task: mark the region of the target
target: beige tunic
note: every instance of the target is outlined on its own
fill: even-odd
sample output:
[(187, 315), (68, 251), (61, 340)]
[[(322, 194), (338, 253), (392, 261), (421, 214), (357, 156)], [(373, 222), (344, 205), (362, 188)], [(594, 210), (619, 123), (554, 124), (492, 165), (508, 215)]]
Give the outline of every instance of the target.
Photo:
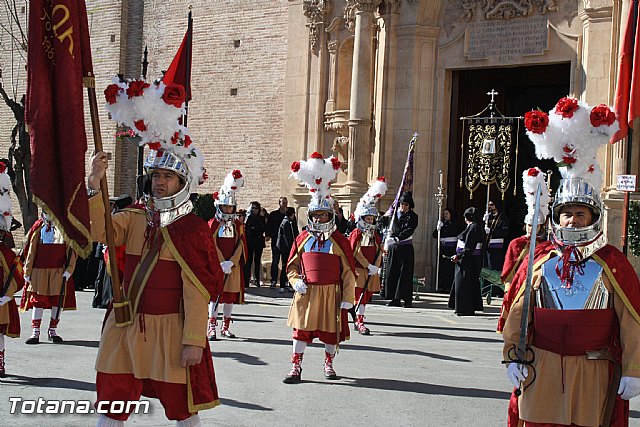
[[(356, 284), (357, 288), (364, 288), (369, 273), (367, 268), (362, 268), (362, 266), (367, 266), (369, 262), (361, 251), (361, 247), (364, 245), (369, 246), (376, 246), (375, 240), (364, 234), (363, 234), (361, 238), (354, 249), (354, 255), (356, 262), (357, 277)], [(368, 286), (368, 290), (374, 293), (380, 292), (381, 288), (381, 282), (380, 275), (376, 274), (369, 278)], [(380, 252), (374, 265), (380, 268), (382, 263), (382, 257)]]
[[(355, 276), (349, 265), (348, 259), (334, 240), (330, 238), (332, 245), (331, 253), (340, 257), (341, 263), (341, 277), (343, 285), (343, 297), (339, 298), (340, 284), (328, 285), (313, 285), (307, 284), (307, 292), (303, 295), (296, 292), (293, 298), (288, 317), (288, 325), (296, 329), (307, 331), (313, 331), (317, 330), (337, 334), (338, 302), (344, 302), (355, 303)], [(287, 267), (287, 275), (290, 282), (300, 279), (300, 269), (299, 265), (300, 255), (303, 251), (304, 243), (299, 245), (299, 251), (290, 258)]]
[[(519, 399), (520, 418), (525, 421), (566, 425), (574, 424), (587, 427), (596, 427), (600, 426), (609, 380), (609, 362), (604, 360), (587, 360), (586, 356), (566, 356), (561, 360), (561, 355), (532, 346), (535, 356), (534, 366), (536, 373), (536, 378), (532, 385), (525, 390)], [(603, 274), (604, 284), (612, 294), (613, 306), (620, 322), (620, 337), (623, 349), (622, 360), (622, 376), (640, 377), (640, 326), (613, 287), (607, 276)], [(504, 343), (503, 357), (508, 361), (508, 350), (518, 343), (523, 304), (523, 297), (519, 295), (513, 305), (507, 319), (503, 333)], [(536, 267), (533, 278), (533, 289), (539, 288), (542, 267)], [(524, 387), (528, 386), (533, 378), (531, 366)], [(532, 293), (531, 303), (535, 300)]]
[[(183, 346), (188, 345), (204, 348), (206, 338), (205, 334), (208, 317), (207, 308), (208, 300), (183, 271), (181, 275), (183, 288), (182, 312), (162, 315), (138, 314), (134, 316), (134, 323), (127, 327), (115, 327), (115, 318), (113, 310), (107, 319), (102, 333), (96, 367), (99, 372), (116, 374), (131, 373), (137, 378), (184, 384), (187, 382), (187, 369), (180, 366), (180, 360)], [(148, 249), (144, 242), (144, 235), (146, 228), (146, 215), (133, 211), (124, 210), (112, 216), (116, 246), (126, 245), (126, 254), (144, 256)], [(90, 208), (92, 239), (102, 242), (106, 240), (104, 230), (104, 209), (101, 197), (97, 196), (90, 199)], [(165, 242), (160, 251), (159, 259), (176, 262)]]
[(222, 291), (232, 293), (240, 293), (243, 289), (244, 285), (241, 274), (242, 274), (243, 265), (241, 265), (241, 260), (243, 256), (245, 260), (247, 256), (244, 252), (244, 244), (242, 243), (242, 239), (244, 232), (244, 225), (240, 223), (240, 226), (234, 222), (235, 234), (240, 241), (231, 258), (226, 260), (218, 246), (218, 231), (220, 226), (214, 231), (213, 235), (216, 246), (218, 258), (221, 262), (225, 260), (233, 262), (233, 266), (231, 272), (225, 280), (224, 290)]
[[(31, 236), (28, 253), (26, 254), (24, 266), (24, 275), (30, 277), (30, 283), (27, 289), (30, 292), (45, 296), (56, 296), (60, 295), (63, 279), (62, 275), (66, 271), (73, 275), (77, 258), (77, 254), (72, 250), (70, 246), (66, 247), (69, 264), (66, 269), (64, 267), (56, 268), (34, 268), (33, 266), (40, 243), (40, 229), (33, 231)], [(56, 230), (56, 243), (65, 243)]]

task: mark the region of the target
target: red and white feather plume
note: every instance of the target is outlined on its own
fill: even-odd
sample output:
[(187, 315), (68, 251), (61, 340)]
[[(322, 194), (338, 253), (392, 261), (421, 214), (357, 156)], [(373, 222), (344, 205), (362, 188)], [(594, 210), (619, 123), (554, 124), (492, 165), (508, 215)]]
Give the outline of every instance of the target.
[(319, 152), (313, 152), (309, 159), (293, 162), (291, 166), (291, 176), (297, 179), (308, 188), (312, 199), (319, 201), (323, 199), (331, 200), (331, 183), (335, 180), (340, 169), (341, 162), (335, 157), (324, 158)]
[(10, 195), (11, 185), (10, 179), (7, 173), (6, 166), (4, 163), (0, 162), (0, 230), (8, 231), (11, 229), (12, 219), (12, 203)]
[(371, 212), (376, 211), (377, 202), (385, 195), (388, 188), (388, 185), (384, 177), (380, 177), (371, 183), (368, 190), (360, 200), (354, 212), (355, 219), (359, 220), (365, 213), (370, 216)]

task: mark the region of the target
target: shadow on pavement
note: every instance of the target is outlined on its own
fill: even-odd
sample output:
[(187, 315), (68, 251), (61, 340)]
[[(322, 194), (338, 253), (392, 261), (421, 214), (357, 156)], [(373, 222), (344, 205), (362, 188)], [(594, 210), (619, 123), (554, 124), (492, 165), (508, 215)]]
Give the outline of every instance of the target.
[(389, 379), (341, 377), (341, 381), (329, 382), (331, 381), (321, 381), (303, 380), (302, 383), (313, 383), (327, 385), (336, 385), (363, 388), (378, 389), (388, 391), (397, 391), (431, 395), (438, 395), (505, 400), (506, 401), (510, 400), (511, 392), (472, 388), (456, 387), (450, 386)]
[(373, 325), (391, 327), (409, 328), (424, 329), (447, 330), (455, 331), (478, 332), (486, 332), (490, 333), (495, 334), (495, 330), (487, 329), (461, 328), (457, 327), (435, 326), (427, 326), (407, 324), (400, 324), (377, 322), (371, 322), (367, 320), (366, 325)]
[(211, 353), (214, 358), (224, 358), (233, 359), (240, 363), (255, 366), (267, 366), (267, 363), (255, 356), (242, 353), (230, 352), (212, 352)]
[(99, 347), (99, 341), (76, 340), (66, 340), (62, 343), (58, 345), (80, 346), (84, 347), (97, 348)]
[(629, 412), (629, 417), (632, 418), (640, 418), (640, 413), (639, 411), (631, 410)]
[(287, 319), (287, 317), (285, 316), (275, 316), (269, 315), (255, 314), (237, 313), (233, 313), (233, 318), (238, 317), (243, 318), (241, 317), (253, 318), (257, 318), (276, 319)]
[(244, 402), (240, 402), (232, 399), (221, 398), (220, 401), (222, 405), (229, 406), (237, 408), (244, 409), (260, 411), (273, 411), (273, 409), (254, 404)]
[(443, 340), (452, 341), (480, 342), (485, 343), (502, 343), (503, 339), (497, 339), (477, 337), (472, 337), (448, 335), (438, 333), (420, 332), (398, 332), (396, 333), (376, 332), (375, 331), (371, 334), (376, 335), (395, 337), (416, 338), (422, 338)]
[[(353, 345), (348, 343), (341, 344), (341, 348), (348, 350), (359, 350), (376, 352), (389, 353), (420, 356), (432, 358), (434, 359), (468, 363), (473, 361), (468, 359), (458, 358), (446, 355), (439, 354), (407, 349), (396, 349), (384, 347), (376, 347), (360, 345)], [(291, 340), (271, 339), (249, 338), (245, 341), (250, 342), (265, 344), (291, 346)], [(324, 348), (324, 344), (318, 343), (312, 343), (309, 347), (319, 347)]]
[(95, 384), (87, 382), (62, 378), (32, 378), (16, 375), (8, 375), (6, 378), (0, 379), (0, 384), (24, 386), (34, 386), (48, 388), (56, 388), (71, 389), (89, 391), (96, 391)]

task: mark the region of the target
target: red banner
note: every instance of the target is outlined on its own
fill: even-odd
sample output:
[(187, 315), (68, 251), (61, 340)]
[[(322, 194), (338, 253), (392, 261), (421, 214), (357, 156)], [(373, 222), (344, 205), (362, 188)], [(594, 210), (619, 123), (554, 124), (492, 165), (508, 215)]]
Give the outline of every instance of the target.
[(612, 143), (620, 140), (627, 136), (629, 128), (633, 128), (633, 120), (640, 116), (640, 42), (637, 29), (637, 23), (638, 17), (634, 23), (634, 4), (637, 0), (631, 2), (625, 30), (620, 48), (618, 70), (618, 77), (614, 102), (614, 107), (618, 116), (620, 129), (611, 139)]
[(27, 78), (27, 89), (25, 119), (29, 128), (31, 147), (31, 188), (37, 204), (48, 213), (62, 232), (67, 242), (81, 255), (88, 254), (91, 248), (89, 217), (85, 178), (85, 156), (87, 144), (84, 122), (83, 93), (83, 77), (93, 76), (85, 0), (32, 0), (29, 7)]
[(191, 89), (190, 85), (191, 75), (192, 34), (192, 25), (191, 12), (189, 12), (188, 24), (188, 28), (184, 36), (181, 44), (176, 54), (169, 67), (165, 73), (162, 80), (167, 85), (173, 83), (182, 85), (186, 91), (186, 102), (188, 103), (191, 99)]

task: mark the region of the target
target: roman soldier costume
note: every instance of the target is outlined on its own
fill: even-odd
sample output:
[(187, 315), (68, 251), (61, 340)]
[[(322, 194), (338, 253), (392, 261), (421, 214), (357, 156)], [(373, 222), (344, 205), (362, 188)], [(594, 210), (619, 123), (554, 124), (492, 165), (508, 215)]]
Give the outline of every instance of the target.
[(0, 377), (5, 377), (5, 346), (4, 339), (5, 335), (14, 338), (20, 337), (20, 322), (17, 305), (14, 299), (14, 294), (23, 287), (22, 266), (19, 258), (5, 243), (5, 238), (11, 231), (12, 219), (10, 191), (11, 185), (4, 163), (0, 162)]
[(209, 304), (209, 321), (207, 334), (210, 341), (216, 340), (216, 329), (219, 304), (224, 304), (223, 311), (223, 320), (220, 332), (222, 336), (229, 338), (237, 337), (229, 330), (232, 317), (233, 304), (244, 304), (244, 268), (248, 251), (244, 224), (236, 218), (236, 191), (244, 185), (244, 178), (240, 170), (234, 170), (227, 175), (220, 191), (213, 194), (216, 208), (216, 215), (209, 222), (217, 254), (224, 277), (224, 291), (219, 298), (211, 300)]
[[(508, 361), (507, 376), (522, 393), (517, 401), (519, 419), (510, 411), (510, 424), (523, 420), (526, 426), (553, 426), (576, 425), (591, 427), (605, 425), (628, 426), (629, 400), (640, 393), (640, 281), (626, 257), (607, 242), (601, 228), (603, 209), (599, 194), (602, 183), (602, 173), (596, 159), (598, 147), (606, 144), (618, 127), (613, 112), (605, 105), (591, 107), (574, 99), (564, 97), (549, 114), (537, 111), (526, 114), (525, 121), (530, 139), (535, 143), (538, 156), (558, 160), (563, 177), (553, 202), (551, 216), (553, 246), (543, 253), (538, 252), (533, 264), (531, 283), (513, 282), (515, 294), (503, 330), (505, 360)], [(560, 215), (575, 216), (576, 211), (585, 215), (587, 225), (570, 226)], [(523, 314), (528, 312), (529, 328), (526, 337), (520, 327)], [(526, 340), (526, 357), (518, 356), (516, 350), (521, 338)], [(526, 267), (523, 262), (515, 277), (526, 278)], [(531, 289), (529, 308), (524, 305), (525, 293)]]
[(64, 340), (57, 334), (56, 330), (60, 321), (60, 310), (76, 310), (75, 289), (72, 276), (77, 258), (76, 252), (64, 240), (62, 235), (56, 226), (47, 215), (43, 212), (40, 219), (35, 222), (26, 237), (24, 252), (25, 256), (24, 267), (24, 286), (20, 309), (24, 312), (33, 309), (32, 316), (32, 335), (26, 340), (26, 344), (39, 344), (40, 330), (44, 309), (51, 309), (51, 315), (47, 335), (50, 342), (59, 343)]
[(287, 263), (287, 276), (295, 292), (288, 316), (288, 325), (293, 328), (293, 340), (292, 369), (282, 382), (295, 383), (300, 382), (302, 369), (301, 364), (306, 346), (316, 338), (325, 344), (325, 355), (324, 374), (326, 379), (338, 379), (333, 364), (338, 344), (349, 338), (349, 331), (346, 310), (352, 308), (355, 300), (355, 263), (349, 242), (336, 228), (334, 220), (333, 202), (330, 192), (330, 184), (336, 177), (341, 163), (335, 157), (324, 159), (320, 153), (314, 152), (307, 161), (293, 162), (292, 167), (292, 176), (300, 180), (310, 190), (311, 198), (308, 208), (308, 220), (307, 229), (296, 238)]
[[(140, 80), (115, 83), (107, 88), (107, 108), (114, 120), (133, 129), (140, 138), (140, 144), (149, 144), (149, 152), (144, 164), (147, 180), (143, 202), (113, 214), (114, 242), (116, 246), (126, 245), (123, 288), (131, 307), (133, 324), (117, 324), (114, 311), (109, 310), (104, 323), (96, 364), (97, 376), (97, 402), (138, 400), (141, 395), (159, 398), (168, 419), (176, 420), (178, 426), (200, 426), (198, 411), (218, 406), (219, 401), (210, 349), (205, 333), (208, 302), (222, 292), (222, 275), (207, 223), (192, 212), (193, 206), (189, 196), (206, 178), (202, 152), (193, 145), (187, 130), (178, 121), (184, 110), (184, 88), (178, 85), (150, 84)], [(104, 206), (101, 197), (92, 196), (90, 200), (91, 230), (94, 240), (105, 243)], [(162, 197), (154, 195), (153, 182), (162, 182), (168, 171), (179, 178), (180, 186), (176, 193)], [(98, 426), (121, 426), (128, 417), (128, 413), (100, 414)], [(195, 349), (200, 355), (194, 365), (185, 362), (185, 355)]]
[(354, 254), (357, 276), (355, 292), (356, 308), (356, 315), (354, 327), (360, 334), (370, 335), (370, 331), (364, 324), (366, 306), (374, 293), (379, 293), (381, 289), (380, 272), (382, 261), (382, 238), (376, 228), (376, 220), (378, 216), (376, 205), (379, 199), (385, 195), (388, 186), (383, 176), (371, 184), (366, 194), (362, 197), (355, 210), (354, 215), (356, 227), (349, 236), (349, 241)]

